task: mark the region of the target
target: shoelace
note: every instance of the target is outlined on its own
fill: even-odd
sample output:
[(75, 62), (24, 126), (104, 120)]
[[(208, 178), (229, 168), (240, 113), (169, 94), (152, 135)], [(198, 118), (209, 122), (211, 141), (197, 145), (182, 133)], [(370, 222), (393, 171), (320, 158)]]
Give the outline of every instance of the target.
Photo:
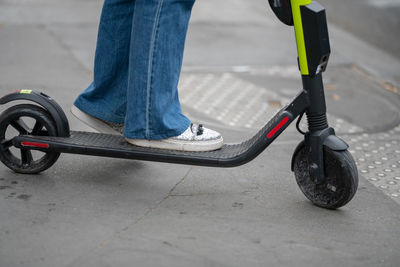
[(190, 126), (192, 133), (193, 133), (198, 136), (203, 134), (204, 130), (203, 126), (204, 125), (200, 124), (199, 125), (191, 123), (191, 128)]

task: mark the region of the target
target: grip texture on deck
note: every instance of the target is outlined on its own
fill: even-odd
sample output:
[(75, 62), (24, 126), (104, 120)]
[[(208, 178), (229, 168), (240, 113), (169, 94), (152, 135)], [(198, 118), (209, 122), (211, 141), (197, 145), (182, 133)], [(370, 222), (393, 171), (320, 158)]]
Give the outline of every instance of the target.
[(226, 144), (219, 150), (204, 152), (192, 152), (168, 150), (140, 147), (129, 144), (123, 136), (86, 132), (72, 131), (70, 137), (26, 136), (22, 136), (16, 137), (15, 143), (25, 141), (42, 142), (50, 145), (50, 149), (58, 152), (122, 158), (176, 163), (209, 166), (231, 167), (244, 164), (251, 160), (264, 150), (270, 144), (274, 138), (271, 139), (267, 138), (267, 133), (272, 130), (282, 118), (285, 112), (278, 112), (260, 131), (251, 138), (239, 144)]

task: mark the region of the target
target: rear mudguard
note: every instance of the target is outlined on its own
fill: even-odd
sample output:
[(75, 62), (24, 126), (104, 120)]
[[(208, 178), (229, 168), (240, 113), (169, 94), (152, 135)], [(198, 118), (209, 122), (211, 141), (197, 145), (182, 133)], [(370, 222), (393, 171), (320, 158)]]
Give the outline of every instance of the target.
[[(329, 148), (334, 151), (344, 151), (348, 149), (348, 144), (341, 139), (335, 135), (329, 135), (324, 141), (323, 146)], [(291, 162), (291, 170), (294, 171), (294, 162), (295, 158), (301, 149), (306, 146), (305, 142), (303, 139), (297, 146), (293, 154)]]
[(60, 106), (51, 98), (44, 93), (38, 92), (31, 90), (17, 90), (0, 98), (0, 105), (8, 103), (12, 101), (21, 100), (30, 101), (35, 103), (41, 106), (50, 113), (56, 125), (58, 136), (63, 137), (70, 137), (70, 130), (68, 120), (65, 114)]

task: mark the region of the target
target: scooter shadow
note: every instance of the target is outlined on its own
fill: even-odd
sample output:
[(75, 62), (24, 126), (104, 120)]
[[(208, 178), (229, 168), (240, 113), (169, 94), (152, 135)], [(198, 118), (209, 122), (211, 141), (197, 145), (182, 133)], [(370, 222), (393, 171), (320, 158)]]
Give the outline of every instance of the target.
[(58, 174), (62, 176), (67, 175), (74, 177), (79, 177), (80, 182), (86, 181), (90, 183), (101, 184), (106, 184), (110, 185), (125, 181), (137, 177), (137, 174), (142, 172), (145, 167), (145, 163), (139, 161), (110, 159), (102, 158), (93, 158), (84, 156), (78, 158), (79, 163), (74, 159), (73, 161), (67, 160), (67, 164), (65, 160), (61, 160), (60, 163), (64, 162), (65, 163), (58, 168)]

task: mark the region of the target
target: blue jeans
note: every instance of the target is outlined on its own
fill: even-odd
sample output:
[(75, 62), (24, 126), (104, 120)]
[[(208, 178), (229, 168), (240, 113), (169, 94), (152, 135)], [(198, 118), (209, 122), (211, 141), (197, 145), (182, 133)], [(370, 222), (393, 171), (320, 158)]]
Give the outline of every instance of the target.
[(189, 127), (190, 121), (182, 112), (177, 89), (181, 68), (187, 29), (194, 0), (105, 0), (100, 20), (94, 66), (94, 80), (90, 85), (76, 100), (74, 104), (83, 111), (97, 118), (114, 123), (124, 123), (124, 136), (133, 139), (150, 139), (157, 140), (180, 135)]

